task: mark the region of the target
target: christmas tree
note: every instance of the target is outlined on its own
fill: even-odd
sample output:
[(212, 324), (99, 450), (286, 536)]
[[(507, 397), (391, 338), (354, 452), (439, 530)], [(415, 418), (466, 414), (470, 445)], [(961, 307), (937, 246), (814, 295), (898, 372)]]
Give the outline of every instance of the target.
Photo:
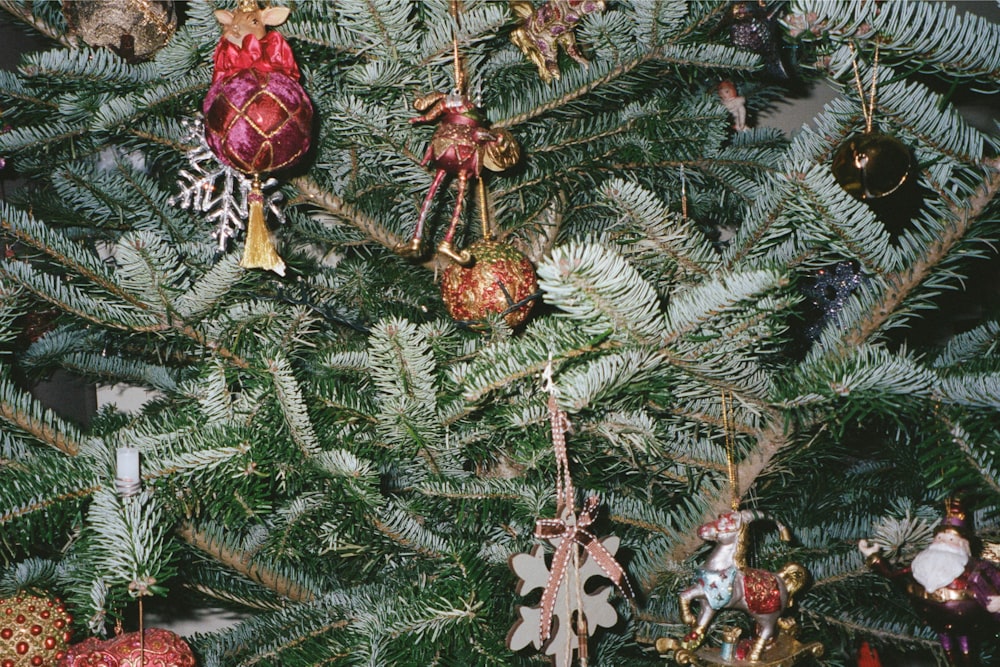
[[(274, 141), (267, 150), (304, 153), (296, 164), (237, 169), (205, 145), (205, 124), (222, 143), (237, 133), (219, 108), (206, 104), (222, 29), (216, 10), (251, 10), (244, 2), (115, 3), (2, 0), (3, 17), (47, 38), (50, 48), (23, 56), (19, 71), (0, 75), (4, 169), (28, 181), (0, 204), (0, 350), (0, 599), (26, 592), (61, 597), (73, 615), (74, 641), (134, 624), (136, 601), (166, 597), (231, 606), (247, 616), (230, 629), (187, 637), (201, 665), (507, 665), (581, 661), (581, 644), (567, 641), (575, 613), (555, 604), (552, 651), (507, 640), (512, 626), (545, 602), (510, 559), (531, 552), (544, 576), (556, 546), (535, 520), (575, 519), (580, 543), (602, 542), (636, 592), (635, 600), (576, 581), (589, 620), (589, 664), (665, 664), (655, 640), (688, 634), (678, 593), (689, 586), (707, 551), (697, 529), (736, 506), (792, 529), (787, 543), (762, 521), (745, 554), (755, 567), (774, 571), (798, 562), (810, 579), (793, 603), (800, 641), (823, 643), (825, 665), (854, 664), (862, 640), (889, 654), (944, 655), (933, 631), (900, 591), (867, 569), (857, 542), (869, 538), (901, 564), (929, 542), (945, 498), (960, 495), (984, 544), (1000, 532), (1000, 312), (994, 280), (1000, 232), (1000, 169), (995, 128), (976, 129), (956, 111), (955, 101), (1000, 87), (1000, 26), (946, 2), (796, 0), (761, 4), (671, 0), (514, 2), (429, 0), (298, 2), (268, 29), (286, 40), (313, 115), (299, 142)], [(105, 407), (84, 427), (41, 407), (24, 385), (59, 369), (101, 384), (126, 383), (152, 392), (137, 414)], [(760, 121), (760, 114), (818, 84), (841, 93), (792, 138)], [(451, 284), (444, 296), (473, 308), (452, 317), (441, 295), (442, 274), (458, 270), (454, 257), (495, 273)], [(246, 245), (272, 242), (247, 219), (255, 205), (275, 239), (264, 269), (240, 266)], [(115, 463), (138, 450), (142, 480), (131, 480)], [(1000, 656), (988, 633), (973, 650), (983, 665)], [(598, 556), (574, 544), (563, 551), (571, 569)], [(112, 15), (111, 38), (103, 43), (86, 24)], [(721, 610), (719, 621), (753, 630), (748, 615)], [(508, 261), (514, 248), (533, 262), (538, 279)], [(596, 611), (611, 603), (611, 620), (599, 628)], [(279, 99), (276, 113), (305, 117)], [(957, 301), (971, 314), (955, 326)]]

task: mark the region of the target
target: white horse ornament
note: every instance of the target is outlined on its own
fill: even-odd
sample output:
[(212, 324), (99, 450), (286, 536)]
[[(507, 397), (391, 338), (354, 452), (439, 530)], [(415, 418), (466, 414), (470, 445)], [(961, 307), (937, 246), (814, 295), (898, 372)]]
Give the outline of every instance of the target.
[[(702, 525), (698, 530), (699, 538), (717, 544), (697, 573), (694, 584), (680, 593), (680, 608), (684, 622), (693, 627), (682, 643), (684, 649), (694, 651), (704, 641), (707, 629), (717, 612), (722, 609), (738, 609), (749, 613), (756, 622), (756, 632), (746, 659), (751, 662), (759, 661), (764, 650), (776, 636), (778, 619), (792, 604), (792, 596), (805, 585), (808, 574), (804, 567), (796, 563), (789, 563), (776, 573), (746, 567), (745, 556), (748, 526), (755, 520), (774, 520), (755, 510), (738, 510), (721, 514), (717, 520)], [(790, 541), (790, 531), (783, 525), (775, 521), (783, 541)], [(691, 602), (701, 600), (697, 618), (691, 608)]]

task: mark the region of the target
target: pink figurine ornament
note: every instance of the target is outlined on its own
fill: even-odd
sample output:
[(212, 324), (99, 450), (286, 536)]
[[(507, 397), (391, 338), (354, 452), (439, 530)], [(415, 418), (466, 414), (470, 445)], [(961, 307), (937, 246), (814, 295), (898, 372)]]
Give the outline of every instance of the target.
[(435, 175), (420, 210), (413, 237), (409, 243), (399, 245), (396, 250), (399, 254), (411, 258), (420, 258), (423, 254), (422, 240), (424, 227), (434, 196), (447, 175), (456, 175), (458, 186), (455, 205), (448, 229), (437, 251), (462, 265), (470, 264), (473, 256), (466, 250), (455, 250), (453, 243), (463, 208), (468, 182), (471, 178), (479, 178), (482, 166), (498, 173), (511, 167), (519, 160), (520, 148), (510, 132), (504, 129), (488, 129), (485, 118), (469, 98), (456, 90), (450, 93), (436, 92), (418, 98), (414, 103), (414, 108), (424, 114), (410, 119), (410, 123), (438, 123), (421, 163), (424, 167), (432, 163)]
[(745, 97), (739, 95), (735, 85), (732, 81), (725, 80), (720, 83), (716, 89), (722, 104), (730, 113), (733, 117), (734, 121), (733, 128), (737, 131), (743, 131), (747, 129), (746, 120), (747, 114), (745, 104)]

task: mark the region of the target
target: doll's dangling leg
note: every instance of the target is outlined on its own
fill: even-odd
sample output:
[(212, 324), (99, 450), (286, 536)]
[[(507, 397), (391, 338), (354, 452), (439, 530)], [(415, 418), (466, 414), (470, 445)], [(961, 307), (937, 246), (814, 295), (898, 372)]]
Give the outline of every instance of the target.
[(445, 170), (439, 169), (436, 172), (430, 187), (421, 207), (413, 236), (410, 242), (405, 244), (401, 243), (396, 246), (395, 251), (402, 256), (413, 259), (423, 256), (422, 239), (423, 230), (426, 218), (428, 214), (431, 203), (440, 185), (447, 173)]
[(438, 247), (438, 252), (447, 256), (460, 265), (465, 266), (471, 264), (473, 258), (471, 254), (468, 250), (456, 251), (453, 247), (452, 243), (462, 211), (468, 182), (468, 176), (467, 172), (463, 171), (458, 174), (458, 191), (456, 197), (456, 201), (449, 227), (443, 240)]

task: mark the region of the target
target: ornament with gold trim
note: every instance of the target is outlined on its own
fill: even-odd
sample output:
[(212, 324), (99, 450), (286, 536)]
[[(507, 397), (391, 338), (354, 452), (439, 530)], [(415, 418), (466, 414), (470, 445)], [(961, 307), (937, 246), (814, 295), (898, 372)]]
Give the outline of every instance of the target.
[(124, 633), (108, 640), (88, 639), (71, 647), (59, 667), (196, 667), (195, 657), (189, 645), (178, 635), (168, 630), (156, 628), (148, 628), (141, 633), (137, 632)]
[(287, 7), (258, 8), (256, 0), (241, 0), (237, 11), (217, 10), (215, 14), (224, 31), (215, 51), (213, 81), (203, 104), (207, 144), (222, 162), (253, 177), (253, 186), (248, 198), (247, 240), (241, 265), (247, 268), (265, 268), (284, 276), (285, 264), (278, 254), (266, 225), (260, 175), (285, 169), (299, 162), (309, 152), (313, 111), (312, 103), (299, 82), (300, 73), (290, 47), (280, 33), (267, 30), (267, 26), (281, 25), (291, 12)]
[(523, 323), (528, 317), (538, 293), (537, 275), (531, 261), (518, 250), (509, 244), (486, 239), (472, 244), (468, 249), (474, 259), (472, 266), (463, 266), (455, 262), (445, 269), (441, 284), (442, 298), (449, 313), (456, 321), (476, 325), (481, 324), (491, 315), (502, 315), (507, 324), (513, 328)]
[(72, 618), (59, 598), (47, 598), (25, 594), (0, 600), (0, 667), (53, 667), (66, 653), (71, 636)]
[(134, 63), (150, 58), (170, 41), (177, 27), (178, 15), (173, 0), (63, 0), (63, 13), (70, 31), (92, 47), (107, 47), (129, 62)]
[(974, 527), (974, 513), (966, 507), (962, 497), (946, 498), (944, 516), (934, 530), (932, 540), (907, 564), (895, 563), (888, 555), (883, 556), (883, 550), (898, 552), (900, 545), (895, 543), (883, 528), (876, 526), (874, 538), (859, 540), (858, 547), (868, 568), (890, 580), (900, 591), (905, 593), (917, 614), (936, 634), (949, 665), (964, 667), (979, 664), (980, 641), (996, 634), (1000, 623), (1000, 563), (994, 562), (989, 547), (978, 553), (975, 549), (978, 540)]
[(912, 170), (911, 150), (895, 137), (877, 132), (864, 132), (854, 134), (843, 142), (834, 153), (831, 168), (834, 177), (844, 190), (856, 198), (862, 200), (878, 199), (890, 195), (898, 190), (910, 177)]
[(854, 47), (850, 44), (854, 78), (865, 123), (864, 131), (851, 135), (835, 150), (832, 160), (831, 170), (835, 178), (844, 190), (856, 198), (865, 201), (880, 199), (898, 191), (910, 177), (912, 170), (912, 151), (899, 140), (875, 129), (874, 112), (876, 105), (877, 81), (879, 49), (876, 42), (873, 60), (870, 89), (866, 98)]
[(416, 258), (423, 254), (422, 240), (425, 222), (435, 195), (446, 176), (456, 176), (458, 187), (456, 201), (447, 231), (437, 250), (459, 264), (468, 264), (472, 262), (471, 252), (455, 250), (453, 243), (462, 213), (469, 179), (479, 178), (482, 167), (498, 172), (508, 169), (518, 161), (520, 154), (519, 146), (509, 131), (502, 129), (489, 129), (484, 116), (469, 98), (457, 89), (449, 93), (436, 92), (420, 97), (414, 104), (416, 109), (425, 113), (409, 120), (413, 123), (438, 122), (421, 164), (434, 166), (435, 175), (420, 210), (413, 237), (409, 243), (398, 247), (396, 251), (405, 256)]
[[(411, 241), (397, 245), (396, 252), (405, 257), (416, 259), (424, 255), (423, 240), (424, 226), (436, 193), (447, 176), (456, 176), (458, 188), (455, 204), (447, 231), (437, 249), (439, 253), (462, 265), (470, 265), (474, 259), (469, 251), (455, 249), (454, 241), (463, 210), (469, 179), (481, 179), (481, 167), (497, 172), (509, 169), (520, 159), (520, 147), (508, 129), (490, 128), (485, 116), (466, 90), (466, 76), (460, 54), (457, 33), (452, 33), (452, 53), (454, 86), (450, 92), (435, 91), (417, 98), (413, 106), (421, 115), (408, 119), (410, 123), (438, 123), (421, 162), (422, 166), (432, 166), (435, 171), (431, 185), (422, 203)], [(459, 3), (452, 3), (451, 10), (455, 27), (460, 25)]]
[[(785, 526), (754, 510), (733, 510), (722, 514), (698, 529), (699, 538), (717, 543), (696, 573), (694, 583), (679, 594), (682, 619), (692, 628), (682, 640), (667, 638), (657, 640), (657, 649), (662, 653), (673, 652), (675, 660), (681, 664), (709, 665), (724, 664), (793, 665), (798, 659), (823, 654), (823, 646), (817, 643), (803, 644), (795, 639), (795, 621), (784, 614), (791, 608), (793, 597), (807, 582), (808, 572), (798, 563), (789, 563), (777, 572), (749, 568), (744, 561), (748, 528), (753, 521), (764, 520), (775, 522), (784, 541), (790, 540), (790, 533)], [(756, 631), (753, 636), (728, 649), (703, 646), (710, 626), (719, 610), (738, 609), (749, 614), (755, 622)], [(698, 604), (697, 615), (691, 604)]]
[[(667, 637), (656, 640), (657, 652), (668, 654), (680, 665), (758, 665), (762, 667), (790, 667), (801, 660), (822, 655), (825, 647), (817, 642), (803, 644), (796, 639), (797, 623), (789, 614), (795, 597), (807, 584), (809, 573), (802, 565), (791, 561), (776, 572), (749, 567), (747, 561), (750, 524), (760, 521), (774, 523), (783, 541), (791, 541), (791, 531), (772, 517), (753, 509), (740, 509), (738, 470), (736, 455), (736, 429), (730, 392), (723, 390), (721, 396), (721, 416), (725, 435), (731, 509), (698, 527), (698, 538), (716, 544), (695, 572), (694, 581), (678, 595), (681, 618), (691, 629), (682, 639)], [(724, 629), (722, 647), (709, 646), (707, 641), (710, 628), (719, 611), (730, 609), (742, 610), (754, 620), (754, 633), (742, 642), (735, 631)]]
[(561, 76), (558, 61), (560, 47), (574, 60), (586, 69), (590, 64), (580, 51), (576, 43), (575, 29), (584, 16), (605, 11), (606, 6), (604, 0), (549, 0), (536, 7), (527, 0), (511, 0), (511, 10), (519, 17), (518, 26), (511, 32), (510, 39), (528, 58), (537, 67), (540, 78), (547, 84)]

